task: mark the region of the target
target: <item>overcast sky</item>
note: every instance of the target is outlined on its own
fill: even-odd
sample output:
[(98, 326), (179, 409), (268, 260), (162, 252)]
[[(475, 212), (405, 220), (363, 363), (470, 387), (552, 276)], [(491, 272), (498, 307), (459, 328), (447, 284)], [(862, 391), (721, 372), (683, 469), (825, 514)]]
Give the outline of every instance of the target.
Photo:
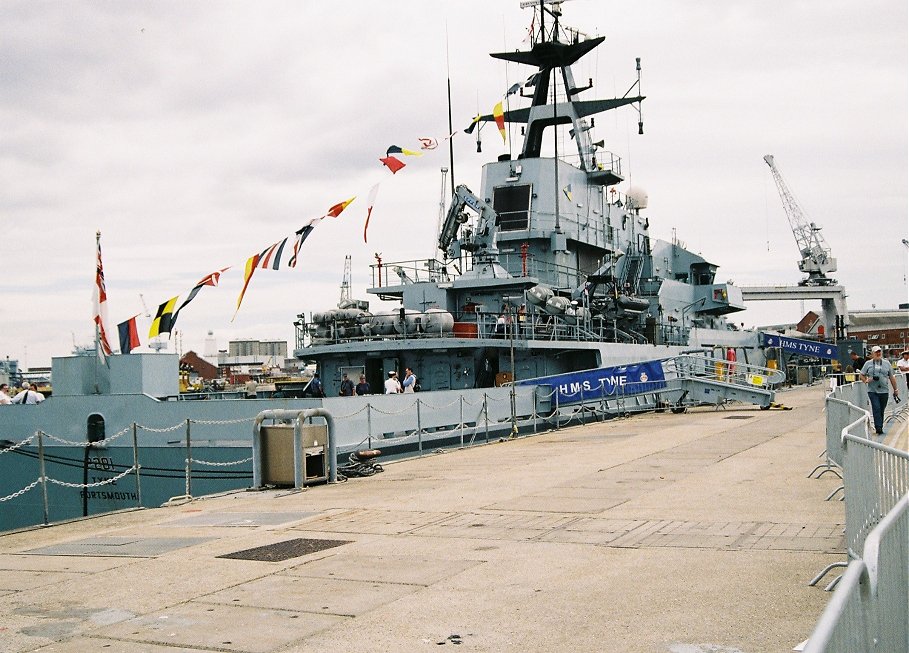
[[(531, 69), (490, 59), (488, 52), (519, 48), (533, 14), (516, 0), (292, 2), (0, 2), (0, 328), (0, 354), (28, 366), (49, 365), (51, 356), (69, 354), (74, 344), (91, 344), (95, 232), (101, 230), (110, 327), (148, 308), (189, 290), (204, 274), (231, 265), (218, 288), (206, 288), (179, 317), (180, 349), (201, 352), (208, 329), (224, 349), (233, 338), (287, 339), (292, 350), (295, 315), (331, 308), (338, 302), (345, 254), (353, 256), (353, 297), (364, 298), (376, 252), (387, 262), (429, 257), (433, 251), (445, 151), (413, 160), (393, 178), (377, 160), (391, 144), (417, 149), (417, 137), (447, 135), (446, 40), (455, 128), (464, 127), (479, 110), (487, 114), (508, 86), (527, 77)], [(576, 80), (595, 79), (583, 100), (623, 95), (634, 80), (634, 57), (642, 57), (645, 135), (637, 136), (637, 114), (629, 107), (598, 116), (593, 136), (622, 158), (629, 182), (649, 192), (651, 234), (669, 240), (674, 228), (682, 242), (720, 266), (719, 278), (741, 284), (793, 284), (799, 280), (796, 245), (763, 154), (771, 153), (808, 217), (819, 225), (840, 266), (835, 276), (848, 288), (850, 309), (894, 308), (907, 298), (907, 117), (907, 10), (905, 0), (706, 1), (702, 2), (572, 0), (563, 4), (563, 23), (607, 40), (575, 68)], [(324, 220), (304, 245), (296, 270), (257, 271), (238, 316), (231, 323), (245, 259), (355, 194), (359, 198), (337, 220)], [(464, 133), (455, 137), (455, 180), (479, 191), (481, 164), (507, 151), (494, 128), (483, 131), (483, 154)], [(797, 320), (810, 303), (758, 303), (734, 320), (751, 325)], [(362, 237), (368, 188), (382, 182), (366, 245)], [(146, 342), (148, 320), (140, 320), (140, 338)]]

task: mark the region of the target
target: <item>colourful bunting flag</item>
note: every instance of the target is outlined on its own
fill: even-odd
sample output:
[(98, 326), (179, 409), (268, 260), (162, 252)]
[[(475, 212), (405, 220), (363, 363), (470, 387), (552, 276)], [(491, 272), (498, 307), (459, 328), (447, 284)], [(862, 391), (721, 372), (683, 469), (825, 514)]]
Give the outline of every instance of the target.
[(567, 186), (563, 188), (563, 192), (569, 201), (572, 201), (572, 188), (571, 184), (568, 184)]
[(244, 284), (238, 297), (236, 310), (234, 315), (231, 320), (232, 323), (238, 313), (247, 289), (255, 270), (257, 267), (261, 254), (255, 254), (246, 261), (244, 275)]
[(141, 345), (138, 334), (136, 319), (139, 315), (136, 315), (124, 322), (117, 324), (121, 354), (128, 354), (134, 349)]
[(501, 100), (493, 107), (493, 117), (503, 139), (503, 144), (506, 139), (506, 133), (504, 120), (503, 106)]
[(406, 164), (405, 164), (398, 159), (391, 156), (387, 156), (387, 157), (379, 159), (393, 174), (404, 168)]
[(367, 242), (367, 231), (369, 222), (378, 191), (379, 185), (377, 182), (370, 190), (367, 201), (368, 205), (367, 210), (367, 216), (365, 221), (363, 234), (364, 236), (364, 242)]
[(265, 250), (260, 256), (260, 260), (257, 266), (263, 269), (270, 269), (279, 270), (280, 262), (284, 247), (288, 239), (286, 238), (283, 240), (274, 244)]
[(302, 228), (295, 232), (296, 236), (296, 240), (294, 246), (292, 255), (288, 262), (288, 266), (295, 269), (297, 262), (297, 258), (300, 247), (316, 226), (323, 218), (320, 217), (309, 220)]
[(418, 139), (421, 145), (421, 149), (426, 150), (432, 150), (438, 148), (438, 140), (433, 137), (422, 137)]
[(521, 84), (519, 83), (514, 83), (508, 90), (506, 94), (506, 96), (510, 96), (519, 92), (521, 88)]
[(150, 339), (158, 336), (162, 333), (170, 333), (173, 327), (173, 321), (174, 307), (180, 296), (176, 296), (159, 305), (155, 317), (152, 322), (149, 334)]
[(389, 156), (392, 154), (402, 154), (406, 156), (422, 156), (422, 152), (414, 151), (402, 148), (395, 145), (391, 145), (388, 149), (385, 156)]
[[(355, 196), (332, 206), (327, 212), (326, 217), (338, 217), (342, 211), (357, 198)], [(401, 164), (402, 168), (404, 164)]]
[(95, 325), (97, 341), (97, 356), (106, 365), (106, 357), (113, 353), (106, 334), (107, 310), (106, 304), (107, 300), (100, 243), (100, 230), (96, 234), (97, 251), (96, 262), (96, 280), (93, 295), (94, 314), (93, 319)]
[(203, 287), (208, 286), (217, 287), (221, 274), (230, 268), (230, 266), (203, 277), (193, 288), (190, 292), (186, 300), (176, 310), (171, 320), (171, 327), (174, 326), (181, 310), (193, 300)]

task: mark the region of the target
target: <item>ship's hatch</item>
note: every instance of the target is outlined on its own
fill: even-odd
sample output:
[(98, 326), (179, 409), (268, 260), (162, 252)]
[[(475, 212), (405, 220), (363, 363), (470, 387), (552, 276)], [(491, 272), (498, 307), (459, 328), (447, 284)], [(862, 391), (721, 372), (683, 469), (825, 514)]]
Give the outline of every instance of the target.
[(104, 440), (106, 436), (105, 429), (105, 421), (103, 416), (99, 414), (90, 414), (87, 419), (87, 441), (90, 443), (96, 443)]

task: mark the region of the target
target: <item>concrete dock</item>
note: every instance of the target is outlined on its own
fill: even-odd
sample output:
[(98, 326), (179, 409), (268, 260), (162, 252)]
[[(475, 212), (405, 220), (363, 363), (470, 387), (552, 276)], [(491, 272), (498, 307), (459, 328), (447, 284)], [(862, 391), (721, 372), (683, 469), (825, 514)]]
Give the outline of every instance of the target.
[(296, 491), (238, 492), (176, 506), (115, 514), (0, 537), (0, 651), (167, 653), (177, 651), (286, 652), (349, 651), (366, 652), (458, 650), (469, 651), (575, 651), (713, 653), (788, 651), (808, 637), (831, 594), (806, 582), (827, 564), (844, 560), (844, 503), (823, 500), (841, 481), (832, 474), (807, 479), (824, 447), (823, 387), (815, 386), (780, 393), (776, 398), (792, 410), (765, 410), (743, 405), (634, 416), (387, 464), (384, 474)]

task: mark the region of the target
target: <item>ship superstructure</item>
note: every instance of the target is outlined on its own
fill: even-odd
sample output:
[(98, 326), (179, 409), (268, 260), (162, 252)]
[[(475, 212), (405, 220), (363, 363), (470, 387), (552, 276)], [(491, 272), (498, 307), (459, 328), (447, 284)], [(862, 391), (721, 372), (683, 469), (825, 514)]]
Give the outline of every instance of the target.
[[(530, 50), (491, 54), (494, 58), (528, 66), (530, 74), (519, 96), (530, 100), (530, 106), (505, 111), (499, 120), (519, 126), (524, 140), (516, 157), (506, 154), (483, 166), (479, 193), (462, 184), (455, 189), (437, 241), (442, 258), (372, 265), (372, 295), (400, 303), (396, 309), (370, 313), (363, 304), (298, 316), (296, 357), (317, 362), (327, 387), (336, 390), (342, 373), (365, 373), (373, 387), (380, 387), (387, 371), (412, 367), (427, 390), (489, 387), (511, 377), (520, 379), (662, 357), (693, 349), (736, 348), (740, 359), (763, 364), (756, 337), (726, 322), (725, 315), (746, 309), (739, 288), (715, 280), (717, 266), (686, 249), (680, 242), (651, 239), (646, 193), (638, 189), (619, 190), (624, 179), (621, 159), (593, 140), (595, 115), (629, 106), (640, 112), (644, 96), (639, 94), (609, 99), (580, 99), (593, 85), (578, 86), (570, 67), (605, 41), (603, 37), (583, 39), (578, 31), (561, 28), (558, 2), (539, 5), (539, 27)], [(477, 122), (495, 121), (492, 114), (477, 117)], [(631, 88), (640, 90), (640, 63), (637, 59), (638, 80)]]

